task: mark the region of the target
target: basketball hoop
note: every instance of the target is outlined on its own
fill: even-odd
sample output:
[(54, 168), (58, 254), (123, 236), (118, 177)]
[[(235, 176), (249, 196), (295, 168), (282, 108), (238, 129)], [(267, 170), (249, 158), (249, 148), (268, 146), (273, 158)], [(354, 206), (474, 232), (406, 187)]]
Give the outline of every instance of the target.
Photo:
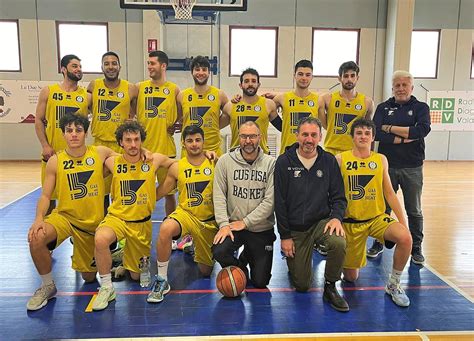
[(170, 2), (175, 12), (175, 18), (179, 20), (188, 20), (192, 19), (192, 10), (196, 2), (196, 0), (170, 0)]

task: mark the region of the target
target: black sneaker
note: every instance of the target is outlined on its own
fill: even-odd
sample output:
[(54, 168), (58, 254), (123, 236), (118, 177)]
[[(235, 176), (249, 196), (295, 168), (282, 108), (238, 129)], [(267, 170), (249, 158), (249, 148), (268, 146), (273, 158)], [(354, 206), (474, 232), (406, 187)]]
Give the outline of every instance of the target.
[(325, 245), (321, 244), (314, 244), (314, 250), (318, 251), (317, 252), (323, 256), (327, 256), (328, 253)]
[(328, 302), (330, 303), (331, 307), (338, 311), (342, 312), (346, 312), (349, 311), (349, 306), (345, 299), (341, 297), (337, 290), (335, 286), (335, 283), (330, 283), (326, 282), (324, 288), (323, 299)]
[(422, 253), (421, 247), (413, 247), (411, 255), (411, 261), (414, 263), (418, 265), (424, 265), (425, 259), (425, 258)]
[(372, 245), (367, 251), (367, 257), (371, 258), (375, 258), (380, 254), (383, 252), (383, 248), (384, 248), (383, 244), (382, 244), (376, 240), (375, 239)]

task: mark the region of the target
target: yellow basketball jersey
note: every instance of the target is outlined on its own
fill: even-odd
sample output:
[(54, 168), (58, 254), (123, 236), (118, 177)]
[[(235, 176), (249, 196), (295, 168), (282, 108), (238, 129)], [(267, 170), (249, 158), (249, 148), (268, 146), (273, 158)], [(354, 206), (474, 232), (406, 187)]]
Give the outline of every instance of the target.
[(55, 152), (66, 149), (66, 143), (59, 125), (59, 121), (64, 115), (74, 113), (88, 116), (87, 90), (82, 87), (78, 87), (76, 91), (68, 92), (62, 90), (59, 84), (49, 85), (49, 93), (46, 107), (45, 118), (47, 122), (46, 129), (46, 138)]
[(176, 91), (177, 85), (168, 81), (159, 87), (154, 85), (150, 80), (139, 83), (139, 91), (137, 103), (137, 120), (144, 128), (147, 134), (143, 147), (153, 152), (160, 153), (172, 157), (176, 157), (176, 148), (173, 136), (167, 133), (167, 128), (173, 126), (177, 118)]
[(341, 96), (339, 91), (332, 93), (330, 103), (327, 112), (327, 130), (324, 145), (327, 148), (343, 151), (352, 150), (352, 139), (350, 135), (350, 132), (352, 124), (357, 118), (365, 117), (367, 110), (365, 102), (365, 95), (358, 92), (356, 96), (352, 101), (347, 101), (343, 98)]
[(354, 156), (351, 150), (341, 153), (341, 171), (343, 178), (346, 198), (348, 202), (345, 218), (349, 218), (357, 220), (369, 220), (384, 213), (386, 208), (385, 203), (383, 189), (383, 166), (381, 154), (372, 151), (369, 158), (361, 159)]
[(267, 141), (268, 127), (269, 123), (268, 112), (266, 106), (266, 98), (257, 95), (258, 99), (254, 104), (248, 104), (242, 100), (237, 103), (233, 103), (230, 118), (230, 123), (232, 138), (231, 147), (233, 148), (239, 146), (239, 128), (244, 122), (253, 121), (257, 123), (260, 128), (261, 135), (260, 146), (265, 153), (269, 152)]
[(197, 94), (193, 87), (184, 90), (182, 99), (183, 121), (183, 128), (191, 125), (195, 125), (203, 129), (204, 133), (204, 150), (220, 151), (221, 146), (221, 142), (219, 124), (220, 108), (219, 89), (213, 86), (210, 86), (207, 92), (202, 95)]
[(104, 85), (104, 79), (96, 79), (92, 96), (93, 105), (92, 108), (92, 136), (103, 141), (116, 142), (115, 133), (118, 126), (122, 124), (125, 120), (129, 118), (130, 108), (129, 82), (125, 80), (121, 80), (118, 88), (110, 89)]
[(199, 166), (195, 166), (189, 163), (186, 157), (182, 159), (178, 161), (178, 180), (177, 182), (179, 195), (178, 198), (178, 205), (184, 210), (190, 213), (201, 221), (206, 221), (214, 217), (213, 196), (214, 165), (207, 159)]
[(146, 163), (141, 160), (135, 163), (129, 163), (122, 155), (115, 157), (111, 189), (112, 203), (109, 208), (109, 213), (125, 221), (139, 221), (151, 215), (155, 206), (156, 200), (155, 171), (156, 171), (151, 163)]
[(290, 146), (296, 142), (296, 132), (299, 121), (304, 118), (311, 116), (318, 118), (318, 94), (312, 92), (307, 96), (303, 98), (296, 95), (293, 90), (284, 94), (284, 99), (282, 105), (282, 122), (283, 120), (281, 139), (280, 154), (284, 153), (286, 147)]
[(93, 233), (104, 216), (104, 195), (103, 162), (100, 157), (95, 146), (88, 146), (86, 152), (82, 157), (76, 158), (72, 157), (65, 151), (60, 151), (57, 155), (57, 160), (56, 187), (58, 202), (57, 211), (65, 216), (74, 226)]

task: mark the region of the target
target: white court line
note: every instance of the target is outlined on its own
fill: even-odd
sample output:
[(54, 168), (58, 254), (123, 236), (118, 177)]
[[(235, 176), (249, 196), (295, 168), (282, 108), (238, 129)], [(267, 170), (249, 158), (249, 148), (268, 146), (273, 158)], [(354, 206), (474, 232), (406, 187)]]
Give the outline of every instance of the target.
[(425, 263), (424, 266), (426, 268), (438, 277), (447, 284), (464, 297), (469, 301), (474, 304), (474, 301), (472, 297), (443, 275), (441, 274), (432, 267), (429, 265)]
[(0, 207), (0, 209), (2, 209), (18, 201), (28, 195), (32, 193), (41, 187), (42, 186), (39, 186), (34, 189), (21, 196), (14, 200)]

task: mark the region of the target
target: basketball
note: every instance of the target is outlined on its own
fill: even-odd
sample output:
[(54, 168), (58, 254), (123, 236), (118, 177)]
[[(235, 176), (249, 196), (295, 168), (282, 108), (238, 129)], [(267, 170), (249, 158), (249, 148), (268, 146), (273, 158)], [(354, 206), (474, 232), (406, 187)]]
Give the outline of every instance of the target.
[(229, 266), (222, 269), (218, 274), (216, 280), (216, 286), (221, 294), (226, 297), (230, 297), (230, 298), (239, 296), (245, 289), (247, 280), (245, 275), (243, 271), (239, 268), (235, 266)]

